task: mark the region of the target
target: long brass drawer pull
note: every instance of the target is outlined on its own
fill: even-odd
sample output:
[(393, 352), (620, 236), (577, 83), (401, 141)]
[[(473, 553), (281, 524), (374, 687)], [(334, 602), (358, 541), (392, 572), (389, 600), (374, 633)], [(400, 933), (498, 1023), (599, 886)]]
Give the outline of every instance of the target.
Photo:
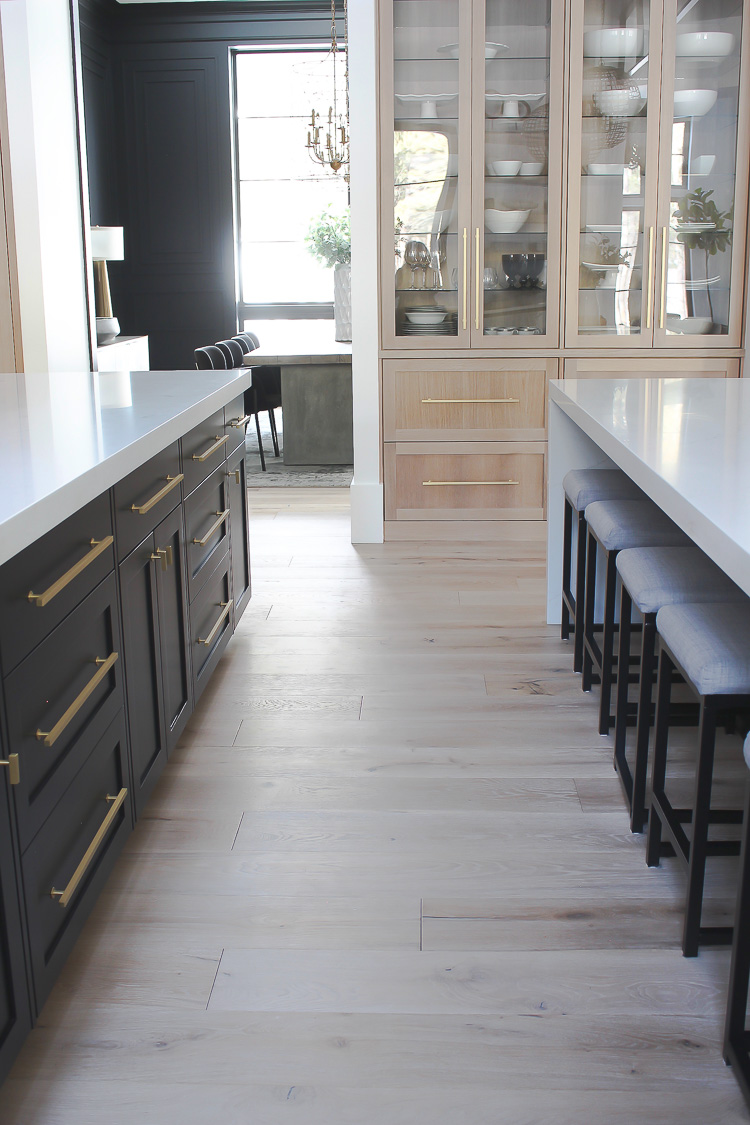
[(479, 398), (473, 399), (469, 398), (461, 399), (453, 399), (449, 398), (441, 399), (426, 398), (421, 400), (422, 404), (517, 404), (521, 401), (517, 398)]
[(520, 481), (514, 480), (486, 481), (430, 481), (422, 481), (423, 486), (474, 486), (481, 485), (494, 486), (519, 485)]
[(142, 505), (131, 504), (131, 510), (141, 515), (146, 514), (180, 483), (184, 478), (184, 474), (180, 473), (173, 477), (168, 475), (166, 478), (167, 484)]
[(62, 908), (67, 906), (91, 863), (102, 841), (106, 835), (126, 798), (128, 792), (127, 788), (122, 788), (116, 796), (106, 794), (106, 800), (111, 806), (80, 862), (64, 890), (51, 889), (50, 896), (57, 899)]
[(238, 419), (232, 420), (228, 424), (233, 428), (239, 428), (245, 426), (251, 419), (253, 415), (246, 415)]
[(202, 538), (193, 538), (192, 543), (200, 546), (205, 546), (210, 539), (222, 525), (230, 514), (230, 509), (219, 512), (216, 511), (217, 519)]
[(45, 746), (51, 747), (63, 732), (80, 709), (93, 692), (106, 676), (117, 661), (119, 656), (118, 652), (113, 652), (106, 658), (96, 658), (95, 663), (99, 665), (98, 670), (67, 709), (50, 731), (36, 730), (36, 740), (43, 741)]
[(234, 479), (236, 484), (241, 484), (241, 469), (231, 470), (227, 472), (227, 476)]
[(155, 553), (150, 554), (150, 560), (161, 563), (162, 571), (166, 572), (169, 566), (171, 566), (173, 562), (173, 554), (171, 545), (164, 548), (157, 548)]
[(0, 766), (9, 766), (9, 781), (12, 786), (20, 784), (20, 774), (18, 754), (12, 752), (7, 760), (0, 760)]
[(214, 639), (222, 624), (230, 612), (233, 605), (233, 600), (231, 599), (227, 602), (222, 602), (218, 604), (222, 608), (222, 612), (206, 638), (198, 638), (198, 643), (208, 646), (210, 646)]
[(41, 594), (37, 595), (30, 591), (27, 596), (29, 601), (39, 607), (44, 607), (74, 579), (80, 574), (97, 558), (114, 543), (113, 535), (109, 535), (100, 540), (90, 539), (91, 548), (83, 557)]
[(222, 445), (229, 441), (229, 436), (225, 434), (222, 438), (217, 436), (213, 444), (201, 454), (192, 454), (192, 460), (200, 462), (204, 462), (206, 460), (220, 449)]

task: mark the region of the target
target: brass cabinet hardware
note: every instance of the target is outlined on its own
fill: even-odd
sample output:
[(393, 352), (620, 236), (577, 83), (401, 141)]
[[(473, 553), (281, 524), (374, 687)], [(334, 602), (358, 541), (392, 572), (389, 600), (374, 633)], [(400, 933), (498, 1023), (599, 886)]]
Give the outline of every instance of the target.
[(462, 321), (463, 329), (466, 330), (467, 326), (467, 295), (468, 273), (468, 233), (467, 228), (463, 227), (463, 280), (462, 303)]
[(0, 766), (9, 766), (9, 781), (12, 786), (20, 784), (20, 774), (18, 754), (13, 753), (9, 755), (8, 759), (0, 760)]
[(516, 398), (479, 398), (473, 399), (469, 398), (459, 399), (453, 399), (449, 398), (441, 399), (425, 398), (421, 400), (422, 404), (517, 404), (521, 401)]
[(164, 550), (166, 554), (167, 567), (173, 565), (173, 551), (171, 545), (168, 545)]
[(234, 601), (231, 599), (227, 602), (222, 602), (218, 603), (220, 608), (222, 608), (222, 612), (206, 638), (198, 638), (198, 643), (208, 646), (210, 646), (223, 622), (230, 612)]
[(648, 252), (647, 298), (646, 309), (646, 328), (650, 330), (652, 323), (652, 310), (654, 295), (654, 252), (655, 230), (653, 226), (649, 227)]
[(180, 483), (184, 478), (184, 474), (180, 473), (173, 477), (169, 475), (165, 478), (167, 482), (164, 486), (147, 501), (141, 505), (131, 504), (131, 510), (141, 515), (146, 514)]
[(105, 677), (117, 661), (119, 656), (118, 652), (113, 652), (106, 658), (96, 658), (95, 663), (99, 666), (97, 671), (49, 732), (37, 729), (35, 737), (38, 741), (43, 741), (45, 746), (51, 747), (66, 728), (85, 702)]
[(163, 571), (167, 570), (169, 563), (167, 555), (167, 549), (163, 549), (157, 548), (156, 553), (152, 553), (150, 556), (151, 561), (160, 562)]
[(246, 415), (238, 419), (230, 420), (229, 425), (233, 428), (239, 428), (245, 426), (251, 419), (253, 415)]
[(221, 526), (230, 514), (230, 510), (228, 509), (214, 514), (218, 517), (202, 538), (193, 538), (193, 544), (201, 546), (205, 546), (209, 540)]
[(480, 327), (480, 298), (481, 294), (480, 271), (480, 227), (475, 228), (475, 277), (476, 295), (475, 326), (478, 331)]
[(219, 450), (225, 443), (229, 441), (229, 436), (225, 434), (222, 438), (217, 435), (212, 445), (201, 454), (193, 454), (191, 459), (202, 463)]
[(113, 536), (109, 535), (99, 541), (93, 538), (89, 541), (92, 548), (75, 564), (41, 594), (37, 595), (30, 591), (27, 596), (29, 601), (39, 607), (44, 607), (74, 579), (81, 573), (114, 542)]
[(505, 485), (519, 485), (520, 481), (514, 480), (488, 481), (430, 481), (422, 481), (423, 486), (465, 486), (488, 485), (496, 486)]
[(51, 888), (50, 896), (56, 899), (63, 908), (67, 906), (91, 863), (102, 841), (110, 828), (128, 793), (127, 788), (122, 788), (116, 796), (107, 794), (105, 799), (111, 806), (68, 883), (62, 891)]
[(662, 233), (662, 266), (661, 289), (660, 314), (660, 328), (664, 330), (665, 324), (666, 302), (666, 294), (668, 263), (668, 228), (664, 227)]
[(236, 484), (241, 484), (241, 469), (235, 469), (237, 470), (227, 471), (227, 476), (234, 478)]

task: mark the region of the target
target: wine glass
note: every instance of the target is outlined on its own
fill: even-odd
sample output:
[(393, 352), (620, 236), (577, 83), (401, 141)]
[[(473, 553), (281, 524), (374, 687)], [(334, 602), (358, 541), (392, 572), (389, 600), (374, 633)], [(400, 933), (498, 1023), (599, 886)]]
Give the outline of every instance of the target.
[(418, 268), (421, 268), (423, 272), (423, 280), (421, 288), (427, 288), (427, 271), (431, 266), (432, 257), (429, 250), (423, 243), (418, 242)]
[(416, 240), (411, 240), (406, 243), (404, 254), (404, 261), (411, 271), (411, 283), (409, 287), (412, 290), (416, 288), (415, 283), (415, 271), (420, 268), (420, 247), (422, 244)]

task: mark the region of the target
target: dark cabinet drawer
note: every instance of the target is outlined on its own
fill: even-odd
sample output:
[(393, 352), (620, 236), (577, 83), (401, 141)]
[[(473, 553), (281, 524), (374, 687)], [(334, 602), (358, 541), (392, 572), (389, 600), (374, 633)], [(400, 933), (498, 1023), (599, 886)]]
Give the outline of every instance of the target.
[(225, 430), (223, 408), (193, 429), (182, 440), (182, 451), (185, 495), (191, 492), (221, 463), (225, 460), (229, 437)]
[[(7, 768), (0, 773), (0, 1083), (4, 1079), (31, 1025), (31, 1017), (22, 936), (22, 929), (15, 859), (10, 822)], [(0, 742), (0, 757), (7, 758), (6, 750)]]
[(114, 574), (106, 580), (20, 664), (5, 682), (9, 750), (18, 754), (20, 781), (13, 788), (21, 847), (26, 847), (51, 811), (61, 791), (81, 765), (123, 704), (121, 650)]
[(201, 589), (207, 578), (229, 546), (229, 519), (228, 484), (225, 465), (221, 465), (204, 483), (189, 496), (185, 503), (185, 518), (187, 549), (189, 597), (191, 601)]
[(230, 584), (230, 562), (228, 556), (209, 578), (204, 589), (191, 606), (191, 624), (193, 691), (196, 702), (208, 681), (230, 638), (232, 631), (232, 606)]
[(182, 510), (172, 513), (155, 531), (156, 553), (167, 552), (167, 565), (158, 567), (158, 601), (164, 724), (167, 752), (171, 751), (179, 738), (192, 710), (192, 696), (189, 666), (189, 639), (187, 609), (186, 547), (183, 529)]
[(114, 567), (114, 552), (109, 494), (105, 493), (69, 518), (0, 567), (0, 655), (5, 675), (64, 619)]
[(238, 622), (250, 598), (251, 590), (247, 488), (244, 444), (241, 449), (237, 450), (227, 462), (227, 475), (229, 490), (231, 555), (232, 592), (234, 619), (234, 625)]
[(22, 858), (22, 869), (29, 933), (32, 971), (37, 1010), (41, 1008), (130, 830), (132, 822), (127, 776), (123, 712), (119, 713), (63, 793), (54, 809)]
[(244, 393), (224, 408), (225, 424), (225, 432), (229, 439), (226, 446), (227, 452), (227, 458), (235, 450), (241, 446), (244, 451), (246, 422), (244, 407)]
[(120, 561), (151, 532), (172, 509), (179, 505), (181, 497), (182, 478), (180, 468), (179, 443), (176, 442), (140, 467), (117, 484), (114, 489), (117, 544), (117, 556)]

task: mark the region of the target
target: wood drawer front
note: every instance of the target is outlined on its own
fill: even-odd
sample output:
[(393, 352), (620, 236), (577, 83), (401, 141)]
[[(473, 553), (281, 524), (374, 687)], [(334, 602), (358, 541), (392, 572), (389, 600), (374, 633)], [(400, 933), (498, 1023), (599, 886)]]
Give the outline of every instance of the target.
[[(132, 816), (128, 786), (124, 717), (120, 711), (63, 793), (53, 811), (22, 858), (22, 867), (31, 954), (31, 962), (37, 1010), (41, 1008), (132, 827)], [(64, 892), (110, 813), (110, 818), (97, 846), (90, 854), (90, 861), (66, 905), (51, 894), (52, 890)], [(118, 807), (107, 799), (120, 796), (124, 788), (126, 794)]]
[(545, 449), (534, 443), (506, 443), (510, 448), (506, 450), (494, 443), (475, 443), (474, 449), (467, 443), (452, 449), (447, 443), (430, 451), (416, 445), (386, 446), (386, 520), (541, 520), (545, 518)]
[(564, 379), (611, 378), (615, 379), (636, 378), (737, 378), (739, 374), (740, 359), (723, 357), (700, 358), (688, 357), (672, 358), (650, 355), (626, 358), (611, 357), (599, 358), (565, 358), (564, 363)]
[(222, 408), (182, 438), (182, 460), (184, 476), (184, 495), (189, 494), (216, 469), (218, 465), (224, 462), (230, 439), (225, 430), (224, 408)]
[(245, 427), (244, 393), (227, 405), (224, 409), (224, 431), (229, 439), (226, 445), (226, 456), (229, 457), (231, 453), (241, 446), (244, 448), (245, 440)]
[[(384, 362), (383, 399), (385, 441), (447, 440), (541, 440), (545, 439), (547, 374), (545, 360), (531, 370), (525, 365), (486, 361), (483, 365), (462, 369), (433, 366), (421, 368)], [(554, 368), (551, 378), (557, 375), (557, 361), (552, 361)]]
[[(105, 493), (4, 564), (0, 570), (0, 652), (3, 670), (6, 675), (86, 597), (114, 568), (114, 548), (109, 494)], [(29, 592), (37, 596), (36, 600), (29, 600)]]
[[(4, 683), (10, 751), (19, 754), (20, 783), (13, 788), (21, 847), (27, 846), (50, 813), (60, 793), (80, 767), (123, 703), (123, 665), (114, 575), (109, 577), (17, 667)], [(96, 660), (106, 660), (108, 664), (97, 664)]]
[(185, 504), (185, 519), (187, 548), (189, 600), (193, 600), (202, 587), (219, 560), (229, 550), (229, 489), (225, 468), (223, 464), (197, 489), (189, 496)]
[(177, 481), (180, 471), (179, 443), (175, 442), (116, 484), (114, 489), (118, 560), (125, 558), (158, 524), (162, 519), (180, 503), (185, 482)]
[(191, 606), (191, 640), (194, 699), (197, 700), (209, 679), (232, 634), (232, 617), (230, 561), (228, 556), (210, 578), (202, 592)]

